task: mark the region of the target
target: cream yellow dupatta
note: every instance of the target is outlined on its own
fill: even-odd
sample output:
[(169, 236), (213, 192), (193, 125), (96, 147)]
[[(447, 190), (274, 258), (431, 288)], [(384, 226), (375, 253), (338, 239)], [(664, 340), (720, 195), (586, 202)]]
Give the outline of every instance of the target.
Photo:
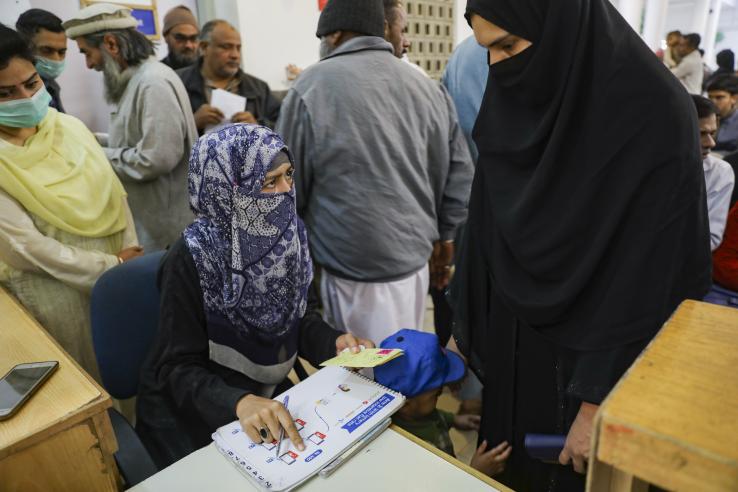
[(125, 230), (127, 223), (122, 199), (126, 194), (122, 185), (109, 164), (102, 149), (90, 131), (78, 119), (49, 108), (48, 113), (39, 125), (38, 132), (27, 140), (23, 146), (17, 146), (0, 140), (0, 188), (11, 196), (30, 212), (52, 225), (67, 232), (81, 236), (97, 238), (107, 236)]

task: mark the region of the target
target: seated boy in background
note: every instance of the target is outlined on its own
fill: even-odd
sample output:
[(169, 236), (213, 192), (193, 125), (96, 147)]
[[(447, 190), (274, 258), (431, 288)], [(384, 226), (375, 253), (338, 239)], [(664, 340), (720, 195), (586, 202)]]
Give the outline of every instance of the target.
[[(437, 335), (408, 329), (404, 329), (385, 339), (381, 344), (381, 348), (403, 349), (404, 355), (374, 369), (375, 381), (406, 396), (406, 403), (392, 418), (394, 424), (452, 456), (454, 452), (449, 433), (451, 427), (461, 430), (479, 430), (480, 417), (476, 415), (457, 415), (437, 409), (437, 403), (444, 386), (462, 380), (466, 370), (464, 362), (459, 355), (440, 347)], [(512, 449), (506, 441), (487, 451), (487, 441), (480, 444), (471, 462), (471, 466), (489, 476), (501, 473)]]

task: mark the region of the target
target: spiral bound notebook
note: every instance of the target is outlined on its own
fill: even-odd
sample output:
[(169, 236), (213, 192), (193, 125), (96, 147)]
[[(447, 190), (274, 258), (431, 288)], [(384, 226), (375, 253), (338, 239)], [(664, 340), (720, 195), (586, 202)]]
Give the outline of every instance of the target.
[(282, 442), (280, 456), (275, 458), (276, 442), (254, 444), (243, 431), (238, 421), (219, 428), (212, 436), (219, 451), (258, 486), (266, 490), (281, 491), (290, 490), (314, 475), (351, 447), (374, 428), (381, 424), (404, 404), (405, 397), (363, 376), (340, 367), (326, 367), (274, 399), (283, 402), (285, 396), (289, 394), (289, 409), (306, 446), (305, 451), (298, 451), (286, 436)]

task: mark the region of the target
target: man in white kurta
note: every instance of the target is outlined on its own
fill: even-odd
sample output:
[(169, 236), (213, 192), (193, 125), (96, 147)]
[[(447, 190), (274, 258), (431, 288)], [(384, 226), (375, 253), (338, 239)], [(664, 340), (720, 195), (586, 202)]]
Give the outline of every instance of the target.
[(715, 251), (721, 244), (726, 225), (735, 178), (733, 170), (730, 164), (709, 153), (716, 145), (715, 137), (718, 129), (717, 120), (717, 108), (709, 99), (694, 94), (692, 98), (697, 112), (704, 172), (709, 223), (711, 250)]
[[(448, 275), (453, 254), (453, 241), (458, 225), (465, 220), (474, 168), (450, 97), (443, 87), (397, 59), (392, 45), (384, 39), (385, 16), (382, 2), (361, 0), (329, 1), (320, 18), (316, 35), (322, 38), (323, 59), (303, 72), (283, 102), (277, 128), (294, 155), (298, 212), (304, 219), (309, 232), (312, 257), (321, 268), (321, 291), (326, 319), (337, 328), (377, 343), (401, 328), (422, 329), (424, 308), (430, 281), (429, 258), (432, 262), (434, 278)], [(350, 39), (337, 33), (355, 33)]]
[(678, 51), (682, 58), (678, 65), (672, 69), (672, 73), (678, 78), (685, 88), (691, 94), (701, 94), (704, 75), (704, 70), (702, 57), (698, 49), (701, 41), (699, 34), (688, 34), (682, 38), (678, 47)]
[(703, 167), (705, 178), (711, 241), (711, 251), (716, 250), (722, 241), (730, 205), (730, 200), (734, 184), (734, 173), (732, 167), (726, 162), (713, 155), (708, 155), (703, 161)]

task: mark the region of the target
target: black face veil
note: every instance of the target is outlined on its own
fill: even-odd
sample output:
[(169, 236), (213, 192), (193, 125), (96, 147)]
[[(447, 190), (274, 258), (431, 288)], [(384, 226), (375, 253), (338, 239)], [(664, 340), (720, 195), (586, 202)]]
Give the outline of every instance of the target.
[(469, 207), (469, 220), (459, 253), (451, 297), (458, 317), (454, 333), (463, 351), (482, 356), (484, 332), (495, 326), (487, 311), (488, 296), (496, 294), (521, 322), (526, 323), (559, 345), (578, 350), (593, 350), (619, 346), (654, 335), (682, 299), (701, 297), (710, 286), (710, 249), (701, 158), (695, 110), (687, 93), (607, 0), (468, 0), (467, 16), (476, 15), (532, 42), (523, 65), (512, 71), (490, 69), (489, 81), (473, 135), (480, 154)]

